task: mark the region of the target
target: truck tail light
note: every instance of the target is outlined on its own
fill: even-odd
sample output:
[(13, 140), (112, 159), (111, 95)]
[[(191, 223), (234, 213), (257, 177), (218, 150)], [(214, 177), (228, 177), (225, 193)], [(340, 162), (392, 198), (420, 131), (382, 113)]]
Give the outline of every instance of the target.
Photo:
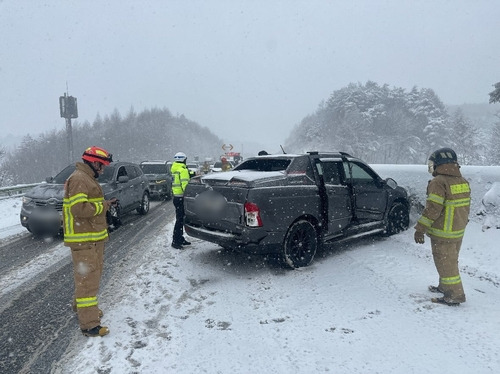
[(256, 204), (252, 203), (246, 202), (244, 206), (245, 213), (245, 217), (246, 225), (252, 227), (261, 227), (263, 226), (259, 208)]

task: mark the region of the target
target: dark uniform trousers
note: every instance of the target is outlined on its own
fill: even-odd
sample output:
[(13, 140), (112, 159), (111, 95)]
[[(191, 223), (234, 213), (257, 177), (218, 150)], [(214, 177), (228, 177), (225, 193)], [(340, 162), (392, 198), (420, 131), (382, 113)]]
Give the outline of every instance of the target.
[(185, 214), (184, 205), (184, 198), (181, 196), (173, 196), (173, 202), (175, 209), (176, 215), (176, 219), (173, 232), (173, 237), (172, 244), (182, 245), (185, 240), (183, 235), (184, 231), (183, 229), (184, 225), (184, 218)]
[(81, 329), (90, 329), (100, 325), (99, 310), (97, 300), (97, 296), (101, 277), (103, 269), (104, 241), (75, 244), (70, 245), (74, 269), (75, 299), (76, 306), (79, 323)]
[(432, 253), (435, 265), (439, 275), (439, 288), (444, 294), (445, 301), (462, 303), (466, 301), (465, 295), (459, 271), (458, 262), (459, 253), (461, 246), (462, 240), (454, 241), (438, 241), (431, 238)]

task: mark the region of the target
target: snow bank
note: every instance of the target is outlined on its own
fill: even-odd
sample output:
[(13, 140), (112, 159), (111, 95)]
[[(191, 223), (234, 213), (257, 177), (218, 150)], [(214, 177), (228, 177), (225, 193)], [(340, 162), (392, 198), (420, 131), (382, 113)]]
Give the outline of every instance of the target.
[[(428, 173), (426, 165), (404, 165), (382, 164), (372, 164), (371, 167), (384, 179), (390, 177), (394, 179), (401, 186), (407, 189), (410, 196), (425, 206), (427, 182), (433, 177)], [(481, 201), (483, 197), (491, 188), (495, 182), (500, 182), (500, 166), (462, 166), (461, 169), (462, 174), (469, 182), (471, 186), (471, 212), (470, 219), (478, 221), (483, 220), (482, 216), (476, 216), (481, 212), (482, 208)]]

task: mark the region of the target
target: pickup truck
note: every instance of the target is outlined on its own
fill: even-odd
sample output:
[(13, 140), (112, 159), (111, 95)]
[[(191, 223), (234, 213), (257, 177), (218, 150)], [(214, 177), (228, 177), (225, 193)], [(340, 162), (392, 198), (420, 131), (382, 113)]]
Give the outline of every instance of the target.
[(330, 153), (309, 152), (305, 154), (286, 154), (259, 156), (246, 159), (231, 171), (208, 174), (191, 179), (185, 191), (185, 231), (190, 236), (215, 243), (224, 248), (245, 252), (267, 254), (278, 254), (284, 266), (292, 268), (309, 266), (321, 245), (341, 239), (377, 234), (392, 235), (408, 228), (410, 207), (407, 192), (391, 178), (383, 179), (366, 163), (343, 152)]

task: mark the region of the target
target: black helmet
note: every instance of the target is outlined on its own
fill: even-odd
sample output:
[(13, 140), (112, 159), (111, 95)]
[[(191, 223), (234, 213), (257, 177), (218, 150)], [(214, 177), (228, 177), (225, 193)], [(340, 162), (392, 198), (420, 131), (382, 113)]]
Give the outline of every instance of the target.
[(430, 155), (429, 160), (433, 162), (434, 166), (438, 166), (443, 164), (452, 163), (458, 163), (457, 156), (455, 152), (450, 148), (442, 148), (435, 151)]

